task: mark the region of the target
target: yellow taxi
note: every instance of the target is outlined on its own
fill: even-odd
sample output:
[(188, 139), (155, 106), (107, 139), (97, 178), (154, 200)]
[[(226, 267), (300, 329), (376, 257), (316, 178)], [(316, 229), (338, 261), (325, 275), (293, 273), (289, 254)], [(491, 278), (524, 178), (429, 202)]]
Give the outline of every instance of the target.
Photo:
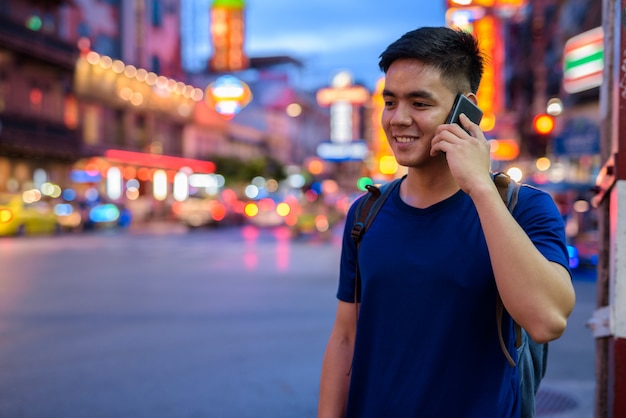
[(26, 192), (23, 194), (0, 194), (0, 236), (10, 236), (32, 234), (53, 234), (60, 230), (56, 215), (48, 203), (37, 198), (37, 194)]

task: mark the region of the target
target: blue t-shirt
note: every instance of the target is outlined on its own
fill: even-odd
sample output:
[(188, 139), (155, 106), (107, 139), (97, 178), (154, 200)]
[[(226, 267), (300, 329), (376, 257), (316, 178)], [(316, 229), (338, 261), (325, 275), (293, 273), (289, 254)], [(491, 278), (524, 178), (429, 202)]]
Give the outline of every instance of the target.
[[(496, 287), (485, 239), (475, 207), (468, 195), (461, 191), (443, 201), (424, 209), (412, 208), (400, 199), (398, 186), (386, 201), (362, 240), (358, 256), (361, 278), (361, 302), (349, 393), (347, 416), (361, 418), (406, 417), (435, 418), (501, 418), (520, 417), (519, 387), (517, 369), (509, 365), (499, 345), (496, 322)], [(522, 186), (514, 216), (542, 254), (549, 260), (568, 266), (563, 221), (551, 197), (535, 188)], [(356, 203), (348, 213), (343, 239), (338, 296), (341, 301), (354, 302), (355, 248), (351, 233)], [(516, 353), (512, 320), (508, 316), (503, 323), (505, 341), (511, 354)]]

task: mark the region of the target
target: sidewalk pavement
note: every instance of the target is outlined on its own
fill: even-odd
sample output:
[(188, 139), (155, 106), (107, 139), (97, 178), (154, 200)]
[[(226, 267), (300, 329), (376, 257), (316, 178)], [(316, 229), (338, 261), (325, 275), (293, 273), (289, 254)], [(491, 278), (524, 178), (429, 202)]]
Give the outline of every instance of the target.
[(586, 327), (586, 323), (596, 308), (597, 284), (595, 280), (595, 271), (587, 270), (574, 271), (574, 285), (577, 297), (576, 305), (569, 319), (567, 329), (561, 338), (549, 344), (549, 354), (547, 372), (540, 386), (536, 401), (536, 418), (593, 418), (595, 405), (595, 340), (590, 330)]
[(156, 235), (165, 234), (178, 233), (180, 234), (187, 233), (189, 228), (179, 222), (172, 220), (154, 220), (156, 221), (151, 221), (136, 223), (131, 223), (128, 229), (129, 232), (135, 234), (158, 234)]
[(595, 399), (594, 401), (595, 382), (590, 382), (559, 380), (551, 380), (547, 379), (542, 381), (536, 401), (536, 418), (592, 418), (594, 415)]

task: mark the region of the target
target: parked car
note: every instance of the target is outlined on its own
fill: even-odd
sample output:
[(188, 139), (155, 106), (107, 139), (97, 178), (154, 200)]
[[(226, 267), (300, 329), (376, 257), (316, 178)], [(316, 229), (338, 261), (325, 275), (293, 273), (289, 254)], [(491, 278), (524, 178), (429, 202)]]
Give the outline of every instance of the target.
[(243, 223), (243, 203), (229, 193), (225, 193), (217, 196), (190, 196), (186, 200), (174, 203), (172, 209), (174, 216), (182, 223), (191, 228), (208, 227), (223, 225), (239, 225)]
[(0, 194), (0, 236), (14, 236), (36, 234), (54, 234), (60, 230), (57, 218), (48, 202), (42, 200), (30, 199), (24, 200), (24, 194)]
[(316, 236), (325, 240), (331, 238), (333, 229), (343, 218), (340, 212), (333, 206), (320, 201), (306, 203), (301, 205), (294, 223), (293, 221), (290, 225), (292, 238), (297, 238), (309, 236)]
[(287, 225), (289, 217), (294, 215), (294, 205), (298, 202), (288, 199), (280, 200), (266, 197), (261, 199), (253, 201), (249, 201), (245, 206), (245, 213), (247, 222), (253, 225), (261, 227), (273, 227)]
[(86, 230), (105, 229), (124, 228), (129, 227), (132, 221), (132, 214), (125, 206), (109, 202), (100, 202), (93, 205), (88, 208), (88, 219), (83, 220), (83, 229)]
[(54, 211), (61, 229), (65, 231), (87, 231), (107, 229), (124, 228), (129, 227), (132, 221), (132, 212), (123, 205), (110, 202), (63, 202), (57, 203), (54, 207)]
[(57, 220), (62, 230), (67, 231), (74, 231), (82, 229), (82, 223), (83, 221), (81, 212), (79, 208), (71, 203), (67, 202), (57, 203), (54, 207), (54, 212), (57, 216)]

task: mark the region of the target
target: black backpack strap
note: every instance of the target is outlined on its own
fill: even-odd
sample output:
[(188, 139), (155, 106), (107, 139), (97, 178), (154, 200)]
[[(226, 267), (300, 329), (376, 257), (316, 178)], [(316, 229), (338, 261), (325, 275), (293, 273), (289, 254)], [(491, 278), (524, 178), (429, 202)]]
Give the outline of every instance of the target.
[(399, 185), (403, 178), (399, 178), (380, 187), (380, 188), (373, 185), (367, 185), (366, 188), (369, 193), (360, 200), (355, 211), (354, 222), (351, 232), (351, 234), (356, 246), (356, 263), (355, 286), (354, 301), (358, 311), (358, 305), (360, 286), (360, 276), (358, 264), (358, 255), (361, 239), (375, 218), (380, 209), (393, 190)]
[(373, 221), (382, 206), (390, 194), (402, 180), (402, 177), (384, 185), (379, 188), (373, 185), (367, 185), (366, 188), (369, 194), (361, 200), (355, 212), (355, 219), (351, 233), (353, 240), (354, 240), (358, 250), (362, 236)]
[[(492, 173), (493, 180), (504, 203), (510, 212), (512, 214), (517, 204), (520, 185), (504, 173), (499, 172), (497, 173)], [(496, 298), (496, 320), (498, 331), (498, 336), (501, 348), (510, 365), (515, 368), (515, 363), (507, 349), (502, 334), (502, 319), (504, 312), (504, 305), (498, 292)], [(516, 348), (522, 345), (522, 331), (520, 325), (514, 322), (516, 337)]]
[(363, 235), (366, 229), (366, 220), (373, 206), (381, 195), (381, 191), (377, 186), (372, 185), (365, 186), (368, 193), (367, 195), (363, 197), (359, 203), (355, 212), (355, 217), (353, 226), (351, 231), (351, 235), (358, 249), (362, 235)]
[(507, 207), (512, 214), (516, 206), (518, 201), (518, 196), (519, 192), (520, 184), (516, 182), (512, 179), (506, 174), (501, 172), (492, 173), (492, 178), (498, 190), (503, 201), (507, 206)]

